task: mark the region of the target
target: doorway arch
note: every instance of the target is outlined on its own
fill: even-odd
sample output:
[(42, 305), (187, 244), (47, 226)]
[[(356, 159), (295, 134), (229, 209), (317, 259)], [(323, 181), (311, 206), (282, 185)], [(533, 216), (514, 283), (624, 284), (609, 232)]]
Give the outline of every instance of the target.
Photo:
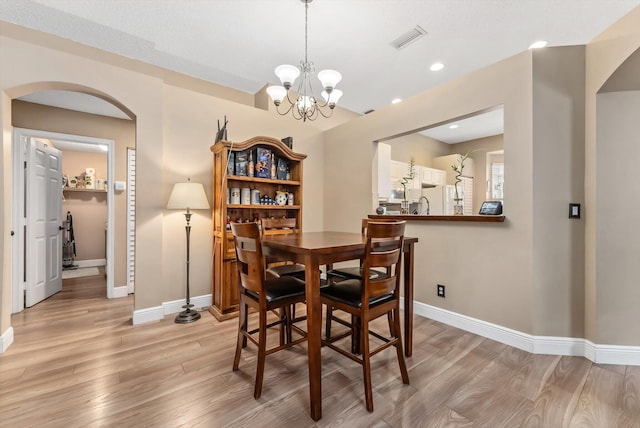
[[(13, 102), (26, 95), (46, 91), (71, 91), (95, 97), (115, 107), (131, 120), (131, 138), (129, 143), (119, 149), (123, 154), (118, 161), (120, 172), (117, 177), (113, 174), (115, 162), (114, 152), (116, 148), (116, 141), (107, 134), (105, 139), (105, 130), (95, 133), (79, 131), (73, 125), (66, 127), (55, 122), (52, 131), (45, 125), (40, 125), (37, 129), (44, 130), (29, 134), (46, 138), (52, 137), (78, 142), (84, 142), (90, 144), (104, 144), (109, 146), (108, 154), (109, 182), (108, 202), (110, 223), (107, 229), (108, 233), (107, 242), (107, 282), (107, 294), (109, 298), (127, 296), (126, 282), (120, 285), (120, 280), (114, 284), (114, 278), (119, 277), (127, 278), (127, 263), (123, 263), (118, 275), (114, 275), (114, 253), (123, 254), (127, 253), (123, 247), (115, 251), (114, 236), (122, 236), (117, 241), (126, 241), (126, 218), (124, 204), (126, 204), (126, 192), (119, 192), (116, 196), (122, 200), (115, 202), (113, 185), (115, 181), (126, 181), (126, 153), (127, 147), (135, 147), (136, 133), (136, 117), (129, 109), (112, 97), (90, 87), (75, 84), (59, 82), (39, 82), (22, 85), (6, 91), (11, 97)], [(113, 207), (119, 205), (123, 208), (117, 218), (113, 216)], [(17, 110), (16, 105), (12, 102), (12, 122), (16, 122)], [(13, 266), (15, 278), (19, 272), (16, 268), (18, 264), (14, 261)], [(71, 108), (74, 112), (65, 111), (69, 114), (81, 112), (82, 109)], [(16, 168), (14, 166), (14, 189), (19, 180), (15, 179)], [(14, 299), (12, 299), (12, 305), (15, 309)], [(121, 214), (124, 218), (117, 220)], [(79, 114), (88, 116), (85, 112)], [(12, 290), (18, 289), (13, 285)], [(14, 213), (16, 205), (14, 201)], [(50, 110), (55, 110), (48, 106)], [(115, 228), (113, 223), (117, 223)]]

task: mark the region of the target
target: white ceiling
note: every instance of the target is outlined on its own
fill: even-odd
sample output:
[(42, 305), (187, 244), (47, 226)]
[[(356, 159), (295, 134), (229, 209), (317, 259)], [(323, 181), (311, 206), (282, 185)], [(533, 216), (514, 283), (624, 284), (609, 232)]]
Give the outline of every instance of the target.
[[(585, 44), (640, 3), (636, 0), (315, 0), (309, 6), (309, 27), (308, 54), (318, 70), (330, 67), (341, 72), (344, 78), (337, 87), (345, 92), (338, 105), (358, 113), (387, 106), (396, 97), (405, 98), (523, 51), (535, 40), (547, 40), (550, 46)], [(281, 63), (298, 64), (304, 55), (304, 4), (298, 0), (3, 0), (0, 4), (0, 19), (53, 34), (250, 93), (255, 93), (268, 83), (279, 84), (272, 70)], [(426, 30), (428, 34), (401, 50), (393, 48), (390, 42), (417, 25)], [(433, 62), (443, 62), (444, 70), (433, 72), (428, 69)]]

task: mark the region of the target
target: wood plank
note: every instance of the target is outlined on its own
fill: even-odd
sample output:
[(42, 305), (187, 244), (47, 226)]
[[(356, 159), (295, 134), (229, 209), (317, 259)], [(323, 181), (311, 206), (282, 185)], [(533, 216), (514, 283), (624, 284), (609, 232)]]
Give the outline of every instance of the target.
[[(387, 349), (371, 359), (375, 412), (369, 413), (365, 408), (361, 366), (326, 348), (321, 349), (322, 365), (323, 417), (315, 423), (310, 419), (306, 344), (267, 356), (262, 399), (253, 400), (256, 350), (251, 344), (243, 352), (239, 371), (231, 372), (237, 328), (236, 321), (218, 322), (205, 310), (200, 321), (187, 325), (174, 324), (172, 315), (158, 322), (132, 326), (133, 297), (106, 300), (104, 277), (66, 280), (60, 293), (12, 317), (16, 342), (0, 357), (0, 426), (151, 426), (155, 427), (198, 426), (294, 426), (315, 427), (362, 426), (387, 427), (414, 426), (518, 426), (533, 427), (584, 426), (640, 428), (640, 367), (593, 365), (584, 358), (534, 355), (425, 318), (414, 318), (414, 354), (406, 359), (411, 385), (402, 385), (395, 353)], [(386, 319), (375, 320), (373, 327), (386, 330)], [(278, 341), (275, 333), (268, 341)]]
[(571, 420), (579, 397), (581, 393), (592, 363), (581, 357), (565, 357), (560, 359), (548, 381), (534, 403), (534, 407), (522, 424), (523, 427), (544, 427), (567, 426)]
[(625, 372), (622, 397), (622, 406), (616, 425), (619, 428), (640, 428), (640, 366), (627, 366)]
[(570, 422), (569, 427), (579, 428), (587, 426), (599, 427), (608, 425), (608, 421), (615, 420), (618, 416), (619, 412), (622, 408), (622, 394), (623, 390), (624, 376), (613, 371), (594, 366), (592, 366), (587, 377), (583, 390), (578, 401), (574, 415)]

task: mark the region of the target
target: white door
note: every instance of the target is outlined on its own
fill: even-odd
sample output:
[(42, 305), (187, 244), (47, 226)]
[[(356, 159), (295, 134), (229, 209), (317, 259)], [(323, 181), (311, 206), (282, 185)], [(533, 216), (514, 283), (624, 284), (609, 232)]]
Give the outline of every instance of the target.
[(26, 171), (26, 238), (25, 248), (26, 306), (29, 307), (60, 291), (62, 287), (62, 217), (61, 209), (62, 191), (61, 152), (42, 143), (29, 138)]

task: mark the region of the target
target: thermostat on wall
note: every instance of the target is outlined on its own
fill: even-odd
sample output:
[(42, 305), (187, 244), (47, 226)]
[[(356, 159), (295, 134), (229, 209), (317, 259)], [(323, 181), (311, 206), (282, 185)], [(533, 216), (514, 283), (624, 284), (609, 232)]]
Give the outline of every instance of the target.
[(122, 181), (115, 181), (114, 188), (117, 191), (122, 191), (126, 190), (126, 182)]

